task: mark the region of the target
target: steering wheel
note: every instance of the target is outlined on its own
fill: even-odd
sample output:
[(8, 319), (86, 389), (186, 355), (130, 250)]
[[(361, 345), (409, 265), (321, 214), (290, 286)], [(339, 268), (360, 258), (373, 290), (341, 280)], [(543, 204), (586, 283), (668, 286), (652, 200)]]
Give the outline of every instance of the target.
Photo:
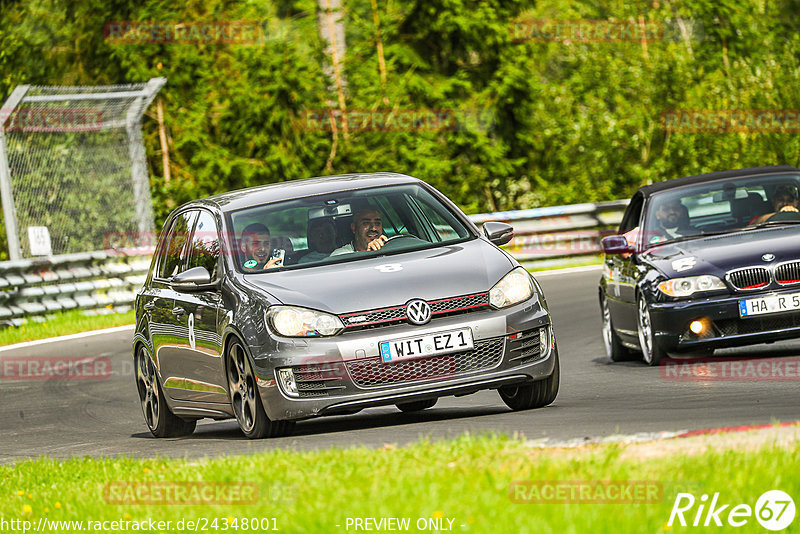
[(388, 238), (384, 244), (384, 245), (391, 241), (402, 238), (412, 238), (419, 239), (418, 237), (412, 234), (408, 233), (406, 234), (398, 234)]

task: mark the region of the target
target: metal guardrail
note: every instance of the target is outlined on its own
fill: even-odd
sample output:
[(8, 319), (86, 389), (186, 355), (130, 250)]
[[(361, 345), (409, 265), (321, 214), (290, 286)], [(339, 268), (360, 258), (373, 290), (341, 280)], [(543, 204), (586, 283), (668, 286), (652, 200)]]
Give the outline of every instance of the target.
[(470, 215), (470, 219), (479, 226), (488, 221), (506, 222), (514, 226), (515, 238), (504, 248), (526, 267), (545, 267), (563, 265), (598, 255), (602, 252), (600, 241), (603, 237), (614, 233), (629, 202), (627, 199), (606, 202), (569, 205)]
[[(55, 256), (37, 259), (0, 262), (0, 325), (22, 325), (29, 318), (40, 319), (50, 313), (78, 309), (124, 312), (131, 309), (135, 294), (144, 281), (151, 262), (151, 251), (145, 247), (141, 249), (127, 249), (127, 253), (109, 252), (96, 252)], [(478, 225), (488, 221), (510, 222), (515, 227), (515, 238), (504, 248), (527, 266), (537, 267), (562, 264), (601, 253), (600, 238), (611, 233), (620, 222), (627, 200), (593, 204), (582, 204), (471, 215), (470, 219)]]
[(151, 256), (144, 255), (130, 256), (110, 254), (105, 252), (92, 252), (48, 257), (37, 259), (0, 262), (0, 325), (17, 326), (26, 323), (28, 318), (41, 318), (47, 314), (75, 309), (92, 309), (110, 312), (123, 312), (131, 310), (136, 290), (143, 284), (150, 265)]

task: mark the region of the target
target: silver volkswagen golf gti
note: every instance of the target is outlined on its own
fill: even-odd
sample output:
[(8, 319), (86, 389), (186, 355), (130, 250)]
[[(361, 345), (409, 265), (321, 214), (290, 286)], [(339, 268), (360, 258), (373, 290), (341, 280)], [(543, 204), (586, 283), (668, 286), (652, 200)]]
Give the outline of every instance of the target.
[(511, 240), (514, 229), (504, 223), (485, 223), (482, 234), (454, 204), (427, 183), (402, 174), (383, 173), (324, 177), (241, 190), (188, 203), (175, 210), (165, 223), (146, 282), (136, 297), (136, 329), (133, 341), (137, 388), (146, 423), (155, 437), (190, 435), (200, 418), (235, 418), (246, 437), (254, 438), (288, 435), (297, 420), (326, 415), (351, 414), (372, 406), (393, 405), (406, 413), (431, 408), (441, 396), (459, 396), (496, 388), (504, 402), (515, 411), (540, 407), (553, 403), (559, 388), (558, 352), (545, 299), (538, 282), (511, 256), (497, 247)]

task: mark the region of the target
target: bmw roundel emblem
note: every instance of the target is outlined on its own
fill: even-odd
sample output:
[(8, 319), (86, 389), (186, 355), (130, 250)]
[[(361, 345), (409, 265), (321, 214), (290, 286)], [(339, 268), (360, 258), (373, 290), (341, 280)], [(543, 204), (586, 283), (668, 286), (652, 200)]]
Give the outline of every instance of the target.
[(414, 299), (407, 304), (406, 308), (406, 312), (408, 319), (412, 324), (421, 325), (428, 323), (431, 319), (432, 311), (429, 304), (423, 300), (419, 299)]
[(775, 259), (775, 255), (771, 253), (767, 253), (761, 256), (763, 261), (770, 262), (774, 260)]

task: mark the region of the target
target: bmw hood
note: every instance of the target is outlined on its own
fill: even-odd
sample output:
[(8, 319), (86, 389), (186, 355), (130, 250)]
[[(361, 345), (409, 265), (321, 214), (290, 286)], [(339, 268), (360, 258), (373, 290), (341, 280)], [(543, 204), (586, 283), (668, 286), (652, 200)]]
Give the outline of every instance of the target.
[(736, 268), (760, 265), (767, 265), (800, 258), (800, 225), (798, 226), (786, 226), (744, 231), (724, 235), (712, 236), (684, 241), (653, 248), (642, 254), (642, 259), (649, 263), (669, 278), (707, 274), (715, 275), (721, 278), (729, 271)]
[(339, 314), (402, 305), (415, 298), (431, 300), (487, 291), (516, 265), (506, 254), (482, 239), (474, 239), (463, 243), (334, 264), (270, 273), (245, 275), (245, 280), (285, 304), (301, 306)]

